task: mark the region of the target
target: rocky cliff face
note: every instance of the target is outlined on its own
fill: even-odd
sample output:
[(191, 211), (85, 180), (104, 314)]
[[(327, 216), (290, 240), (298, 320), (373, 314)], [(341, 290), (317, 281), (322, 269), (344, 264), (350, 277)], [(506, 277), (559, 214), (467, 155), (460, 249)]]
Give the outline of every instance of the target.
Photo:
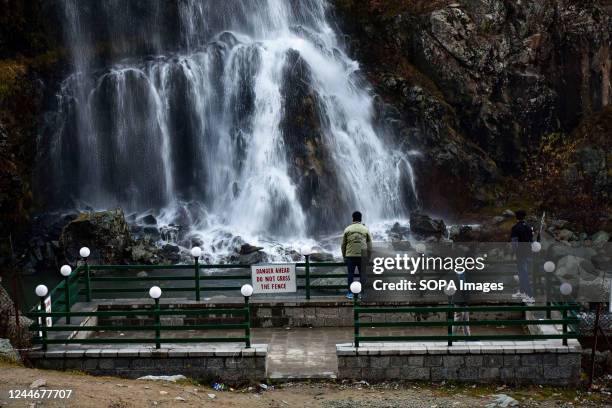
[(497, 199), (490, 184), (508, 175), (524, 179), (529, 158), (539, 149), (543, 136), (555, 132), (570, 133), (580, 121), (610, 104), (611, 96), (610, 74), (611, 67), (610, 50), (612, 21), (608, 2), (589, 0), (468, 0), (446, 1), (394, 0), (335, 0), (336, 8), (350, 48), (382, 98), (382, 119), (396, 127), (408, 145), (424, 151), (417, 165), (425, 208), (436, 208), (440, 195), (448, 197), (455, 193), (460, 198), (451, 204), (458, 210)]

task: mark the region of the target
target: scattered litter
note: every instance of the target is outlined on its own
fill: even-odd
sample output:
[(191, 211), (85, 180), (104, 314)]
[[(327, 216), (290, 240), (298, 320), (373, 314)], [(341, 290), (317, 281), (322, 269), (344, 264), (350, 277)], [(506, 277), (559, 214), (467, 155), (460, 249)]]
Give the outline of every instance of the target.
[(178, 396), (176, 397), (175, 398), (176, 401), (184, 402), (186, 401), (185, 398)]
[(30, 384), (29, 388), (38, 388), (46, 386), (46, 380), (42, 379), (37, 379)]
[(158, 376), (150, 375), (146, 375), (148, 376), (139, 377), (138, 380), (147, 380), (160, 381), (164, 381), (175, 382), (181, 380), (186, 380), (186, 378), (184, 375)]
[(224, 391), (228, 388), (227, 387), (224, 383), (215, 382), (212, 384), (212, 388), (216, 391)]
[(161, 390), (159, 392), (160, 395), (167, 395), (168, 393), (167, 391)]
[(259, 390), (264, 391), (269, 391), (274, 390), (274, 386), (268, 385), (264, 383), (262, 383), (258, 385), (259, 389)]
[(208, 394), (207, 394), (210, 399), (215, 399), (216, 397), (216, 395), (211, 393), (210, 393)]
[(502, 408), (515, 407), (519, 405), (517, 400), (505, 394), (494, 394), (490, 396), (494, 400), (486, 405), (487, 408)]

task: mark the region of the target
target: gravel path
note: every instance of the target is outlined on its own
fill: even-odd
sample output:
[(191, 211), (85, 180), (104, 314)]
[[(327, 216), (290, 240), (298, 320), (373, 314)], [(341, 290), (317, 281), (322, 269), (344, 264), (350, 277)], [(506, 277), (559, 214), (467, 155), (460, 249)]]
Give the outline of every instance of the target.
[[(263, 391), (256, 386), (230, 391), (216, 392), (208, 386), (189, 381), (178, 383), (121, 379), (109, 377), (94, 377), (78, 373), (69, 373), (25, 368), (0, 362), (0, 407), (81, 407), (85, 408), (164, 407), (243, 407), (253, 408), (276, 407), (368, 408), (423, 407), (430, 408), (485, 407), (493, 401), (491, 394), (507, 394), (520, 402), (520, 406), (547, 407), (612, 407), (612, 400), (608, 393), (597, 392), (590, 395), (578, 391), (535, 387), (514, 389), (502, 387), (480, 387), (431, 384), (396, 384), (390, 383), (371, 386), (365, 383), (287, 383), (268, 387), (268, 391)], [(69, 400), (47, 399), (39, 403), (32, 399), (9, 399), (9, 390), (30, 390), (30, 385), (37, 380), (46, 384), (37, 390), (72, 389), (72, 396)]]

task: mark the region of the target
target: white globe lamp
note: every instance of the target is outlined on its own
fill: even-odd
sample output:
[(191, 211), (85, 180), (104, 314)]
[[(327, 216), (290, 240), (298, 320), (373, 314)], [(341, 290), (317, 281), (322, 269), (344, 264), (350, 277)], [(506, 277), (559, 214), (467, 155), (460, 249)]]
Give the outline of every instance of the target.
[(87, 258), (90, 256), (91, 252), (89, 248), (87, 247), (81, 247), (79, 251), (79, 255), (83, 258)]
[(201, 257), (202, 255), (202, 250), (200, 247), (196, 246), (191, 249), (191, 253), (192, 257), (196, 258), (196, 259)]
[(545, 272), (550, 273), (551, 273), (555, 270), (556, 266), (554, 262), (550, 261), (546, 261), (543, 266)]
[(162, 292), (161, 288), (157, 286), (152, 286), (149, 291), (149, 295), (152, 299), (156, 299), (156, 300), (160, 298), (162, 294)]
[(39, 297), (44, 297), (48, 294), (48, 290), (47, 286), (41, 284), (41, 285), (36, 286), (35, 291), (36, 295)]
[(249, 298), (253, 293), (253, 287), (249, 284), (244, 284), (241, 288), (241, 292), (242, 296)]
[(71, 275), (72, 269), (69, 265), (64, 265), (60, 268), (60, 272), (62, 276), (67, 277)]

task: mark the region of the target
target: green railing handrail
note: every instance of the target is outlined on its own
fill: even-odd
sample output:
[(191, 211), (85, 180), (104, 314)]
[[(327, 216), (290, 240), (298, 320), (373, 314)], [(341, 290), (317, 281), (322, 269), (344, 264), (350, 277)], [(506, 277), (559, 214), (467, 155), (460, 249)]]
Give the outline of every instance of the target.
[[(156, 343), (156, 348), (160, 348), (162, 343), (209, 342), (244, 342), (248, 349), (251, 343), (250, 324), (250, 304), (247, 297), (244, 304), (234, 307), (181, 308), (161, 309), (158, 299), (151, 307), (137, 310), (113, 311), (50, 312), (42, 311), (32, 311), (27, 315), (35, 321), (29, 326), (29, 331), (42, 333), (42, 335), (32, 337), (33, 344), (42, 344), (44, 350), (50, 344), (74, 344), (127, 343)], [(81, 332), (103, 331), (108, 332), (139, 331), (153, 331), (155, 334), (153, 338), (136, 339), (130, 338), (102, 338), (98, 339), (61, 338), (48, 338), (48, 332), (69, 332), (73, 334)], [(115, 316), (125, 317), (136, 316), (141, 317), (145, 316), (154, 320), (154, 324), (132, 325), (104, 325), (100, 324), (90, 325), (72, 325), (68, 323), (70, 317), (81, 317), (85, 318), (94, 317), (113, 317)], [(225, 323), (211, 323), (172, 325), (161, 324), (160, 316), (224, 316), (237, 316), (242, 318), (241, 322), (232, 321)], [(165, 331), (185, 331), (188, 330), (244, 330), (244, 336), (222, 337), (184, 337), (162, 338), (161, 333)], [(45, 322), (47, 317), (66, 317), (66, 323), (62, 325), (53, 325), (48, 328)]]
[[(448, 306), (414, 307), (364, 307), (359, 305), (359, 295), (355, 295), (353, 303), (354, 315), (354, 345), (358, 348), (361, 341), (447, 341), (448, 346), (452, 346), (453, 341), (462, 340), (478, 341), (483, 340), (525, 340), (548, 339), (562, 339), (565, 346), (568, 339), (579, 337), (574, 325), (580, 321), (574, 313), (579, 310), (579, 305), (572, 303), (551, 303), (544, 305), (498, 305), (476, 306), (456, 306), (452, 304)], [(499, 320), (486, 319), (482, 320), (454, 321), (454, 312), (518, 312), (538, 311), (545, 311), (548, 318), (541, 320), (514, 319), (502, 321), (504, 325), (513, 326), (548, 325), (562, 325), (562, 334), (524, 334), (454, 335), (451, 329), (455, 326), (482, 326), (499, 324)], [(361, 326), (370, 328), (385, 327), (401, 328), (418, 327), (447, 327), (447, 335), (441, 335), (364, 336), (360, 332)], [(387, 313), (405, 313), (420, 314), (431, 313), (446, 313), (446, 320), (430, 321), (374, 322), (360, 322), (360, 314), (385, 314)], [(551, 311), (557, 311), (562, 313), (562, 318), (551, 318)]]

